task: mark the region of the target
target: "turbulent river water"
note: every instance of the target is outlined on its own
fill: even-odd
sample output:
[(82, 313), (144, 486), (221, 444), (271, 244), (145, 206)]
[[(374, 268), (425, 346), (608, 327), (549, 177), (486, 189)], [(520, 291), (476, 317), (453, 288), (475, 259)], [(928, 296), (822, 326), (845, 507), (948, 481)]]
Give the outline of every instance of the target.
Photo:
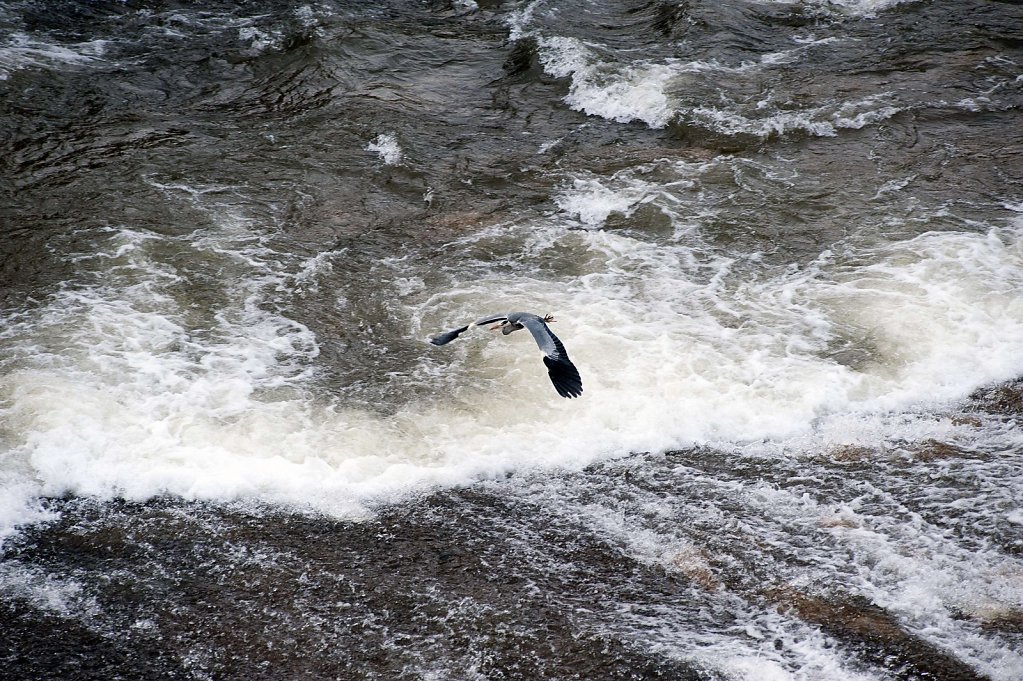
[[(0, 679), (360, 679), (1021, 680), (1023, 668), (1023, 5), (985, 0), (417, 0), (205, 3), (2, 0), (0, 25)], [(477, 329), (447, 347), (430, 346), (429, 336), (492, 312), (550, 313), (585, 385), (580, 399), (560, 399), (527, 332), (504, 336)]]

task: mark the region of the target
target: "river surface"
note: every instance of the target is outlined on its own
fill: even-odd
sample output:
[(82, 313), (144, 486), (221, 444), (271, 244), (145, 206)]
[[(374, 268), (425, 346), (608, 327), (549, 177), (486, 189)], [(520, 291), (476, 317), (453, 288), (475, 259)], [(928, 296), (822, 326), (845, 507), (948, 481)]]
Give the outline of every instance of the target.
[[(1023, 7), (1018, 2), (877, 0), (440, 0), (360, 2), (0, 1), (0, 679), (284, 679), (399, 680), (680, 679), (704, 681), (1023, 680)], [(504, 336), (477, 329), (441, 348), (428, 337), (495, 311), (546, 312), (584, 380), (580, 399), (560, 399), (527, 332)]]

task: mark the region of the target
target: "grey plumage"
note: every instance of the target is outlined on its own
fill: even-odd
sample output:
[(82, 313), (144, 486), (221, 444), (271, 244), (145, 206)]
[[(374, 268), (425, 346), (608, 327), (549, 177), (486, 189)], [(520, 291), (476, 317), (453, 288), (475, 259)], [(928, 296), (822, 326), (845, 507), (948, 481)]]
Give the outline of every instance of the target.
[(507, 314), (493, 315), (481, 318), (471, 325), (467, 325), (432, 337), (429, 341), (436, 346), (444, 345), (456, 339), (470, 327), (500, 322), (494, 329), (499, 328), (506, 335), (523, 328), (528, 329), (543, 354), (543, 361), (548, 370), (549, 377), (560, 396), (568, 398), (578, 397), (583, 392), (581, 378), (577, 369), (570, 359), (561, 341), (550, 329), (547, 322), (554, 321), (552, 316), (541, 317), (527, 312), (512, 312)]

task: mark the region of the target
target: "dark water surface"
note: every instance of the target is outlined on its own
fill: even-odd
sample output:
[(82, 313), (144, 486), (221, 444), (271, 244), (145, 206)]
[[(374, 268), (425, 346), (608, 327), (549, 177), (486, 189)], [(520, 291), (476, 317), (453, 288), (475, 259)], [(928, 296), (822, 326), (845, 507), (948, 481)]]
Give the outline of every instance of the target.
[[(0, 679), (386, 679), (1017, 680), (1023, 677), (1023, 392), (1023, 6), (1013, 2), (600, 0), (274, 3), (0, 2)], [(473, 334), (440, 349), (425, 342), (431, 334), (496, 311), (549, 312), (584, 381), (582, 398), (562, 401), (551, 387), (530, 337)]]

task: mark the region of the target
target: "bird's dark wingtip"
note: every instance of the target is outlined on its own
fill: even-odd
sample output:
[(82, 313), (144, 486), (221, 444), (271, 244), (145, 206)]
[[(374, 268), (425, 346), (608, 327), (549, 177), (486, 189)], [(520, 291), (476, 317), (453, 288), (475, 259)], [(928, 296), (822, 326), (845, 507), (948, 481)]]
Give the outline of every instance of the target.
[(560, 387), (556, 385), (558, 392), (561, 397), (569, 399), (579, 397), (582, 393), (581, 387), (574, 391), (570, 388)]
[(454, 340), (468, 329), (470, 327), (467, 325), (430, 338), (429, 341), (432, 345), (439, 346), (444, 345)]
[(581, 378), (575, 366), (569, 360), (556, 361), (544, 356), (543, 360), (548, 369), (549, 376), (559, 395), (565, 398), (572, 398), (580, 396), (583, 391)]

